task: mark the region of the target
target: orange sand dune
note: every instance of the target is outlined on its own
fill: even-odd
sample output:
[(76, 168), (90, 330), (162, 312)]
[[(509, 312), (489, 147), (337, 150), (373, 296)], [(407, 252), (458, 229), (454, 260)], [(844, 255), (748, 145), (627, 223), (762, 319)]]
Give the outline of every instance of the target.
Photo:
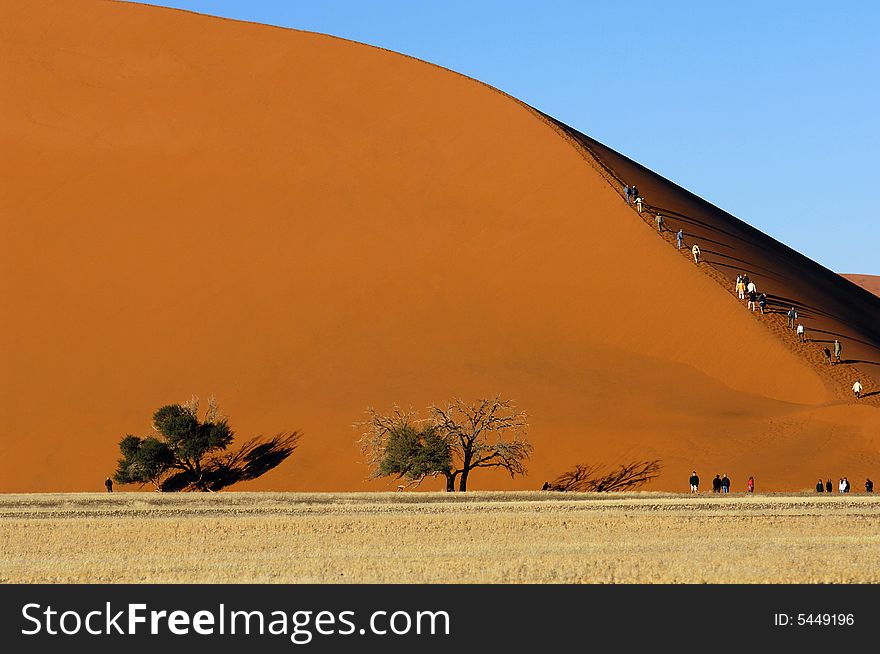
[[(141, 6), (92, 0), (45, 2), (12, 0), (0, 7), (2, 178), (0, 201), (3, 239), (0, 340), (0, 491), (98, 490), (115, 465), (118, 439), (127, 432), (145, 433), (156, 406), (214, 393), (241, 436), (298, 428), (306, 436), (291, 460), (249, 488), (288, 490), (386, 489), (386, 482), (367, 482), (353, 427), (367, 407), (422, 406), (458, 395), (469, 398), (501, 392), (529, 411), (535, 453), (526, 479), (481, 472), (470, 479), (472, 488), (534, 488), (575, 463), (660, 458), (667, 467), (652, 489), (682, 490), (690, 471), (729, 473), (737, 490), (754, 474), (762, 490), (808, 488), (818, 476), (855, 479), (880, 472), (880, 395), (854, 402), (846, 391), (853, 375), (871, 374), (880, 358), (880, 300), (594, 141), (568, 131), (503, 93), (444, 69), (386, 51), (330, 37)], [(869, 363), (822, 366), (818, 343), (798, 345), (779, 315), (755, 316), (732, 296), (725, 277), (742, 266), (781, 303), (797, 302), (816, 340), (842, 335), (845, 358)], [(702, 247), (713, 267), (696, 266), (623, 202), (615, 176), (639, 185), (647, 201), (663, 207)]]
[(875, 295), (880, 296), (880, 276), (857, 274), (842, 274), (843, 277), (867, 290)]

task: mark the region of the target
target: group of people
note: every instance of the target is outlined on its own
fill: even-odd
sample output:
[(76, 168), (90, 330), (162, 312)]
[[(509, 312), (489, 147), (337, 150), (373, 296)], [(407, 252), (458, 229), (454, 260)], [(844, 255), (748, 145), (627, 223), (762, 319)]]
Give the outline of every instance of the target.
[(795, 307), (792, 305), (786, 314), (787, 318), (787, 325), (789, 329), (795, 329), (799, 342), (806, 343), (805, 327), (802, 323), (798, 321), (799, 316)]
[[(831, 493), (833, 492), (833, 487), (831, 479), (829, 479), (823, 483), (822, 479), (819, 479), (816, 486), (816, 492), (820, 493), (824, 492)], [(838, 493), (849, 493), (851, 488), (847, 476), (839, 479), (838, 488)], [(873, 493), (873, 483), (870, 478), (866, 478), (865, 483), (865, 493)]]
[[(730, 492), (731, 482), (729, 478), (726, 474), (717, 474), (712, 482), (713, 493), (719, 493), (726, 494)], [(691, 493), (699, 493), (699, 487), (700, 481), (699, 477), (694, 470), (689, 480)], [(746, 488), (746, 493), (754, 493), (755, 485), (754, 477), (750, 476), (747, 481)]]
[[(730, 492), (731, 482), (726, 473), (716, 475), (712, 482), (712, 492), (725, 494)], [(821, 493), (825, 492), (829, 493), (833, 493), (833, 486), (830, 478), (825, 482), (819, 478), (816, 488), (816, 492)], [(694, 470), (689, 478), (690, 491), (693, 495), (699, 493), (700, 478)], [(850, 484), (847, 477), (844, 477), (839, 480), (838, 489), (839, 493), (850, 493)], [(747, 481), (746, 488), (746, 493), (754, 493), (755, 487), (754, 477), (750, 476)], [(870, 478), (866, 478), (865, 483), (865, 493), (873, 493), (873, 483)]]
[(625, 185), (624, 190), (627, 204), (636, 206), (637, 211), (641, 214), (643, 210), (643, 206), (644, 202), (643, 199), (639, 193), (638, 189), (634, 184), (631, 188), (629, 185)]
[(842, 347), (838, 339), (835, 339), (833, 346), (834, 353), (833, 354), (833, 360), (831, 350), (827, 347), (823, 348), (824, 360), (827, 363), (831, 364), (836, 363), (840, 363), (841, 359)]
[(759, 307), (762, 314), (766, 313), (767, 297), (765, 293), (758, 293), (757, 287), (754, 281), (750, 279), (746, 273), (737, 276), (735, 284), (735, 290), (740, 300), (748, 298), (747, 306), (751, 311), (755, 311)]

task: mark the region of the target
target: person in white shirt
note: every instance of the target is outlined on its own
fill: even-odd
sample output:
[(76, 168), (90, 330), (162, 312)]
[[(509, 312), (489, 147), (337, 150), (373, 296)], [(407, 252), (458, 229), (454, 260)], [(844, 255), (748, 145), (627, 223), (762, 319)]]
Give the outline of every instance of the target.
[(844, 494), (845, 490), (845, 483), (843, 478), (842, 477), (839, 481), (839, 492)]
[(806, 342), (805, 337), (805, 329), (803, 324), (798, 324), (796, 332), (799, 340), (801, 342)]
[(747, 286), (747, 292), (757, 292), (757, 288), (755, 283), (752, 281), (750, 281)]
[(852, 388), (854, 394), (857, 400), (858, 399), (860, 398), (860, 394), (862, 390), (862, 385), (859, 380), (856, 380)]
[(694, 244), (692, 248), (692, 252), (694, 259), (695, 263), (698, 264), (699, 262), (700, 253), (700, 249), (698, 245)]

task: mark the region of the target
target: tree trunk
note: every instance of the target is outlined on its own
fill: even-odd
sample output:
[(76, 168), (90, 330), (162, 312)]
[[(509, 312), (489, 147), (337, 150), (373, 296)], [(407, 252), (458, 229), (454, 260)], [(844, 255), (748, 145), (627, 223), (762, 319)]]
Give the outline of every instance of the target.
[(461, 492), (466, 492), (467, 488), (467, 481), (473, 458), (473, 451), (471, 446), (469, 443), (464, 447), (463, 458), (459, 490)]
[(447, 485), (446, 492), (454, 492), (454, 485), (456, 474), (451, 472), (444, 473), (446, 477)]

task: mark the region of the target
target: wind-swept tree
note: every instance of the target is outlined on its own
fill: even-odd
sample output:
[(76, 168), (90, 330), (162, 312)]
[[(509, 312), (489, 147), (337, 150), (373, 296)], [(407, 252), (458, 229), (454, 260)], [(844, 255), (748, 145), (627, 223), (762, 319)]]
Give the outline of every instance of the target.
[(300, 436), (298, 432), (281, 433), (267, 440), (251, 439), (235, 452), (226, 452), (234, 438), (234, 433), (213, 398), (209, 398), (208, 407), (202, 420), (198, 417), (199, 400), (194, 396), (188, 403), (162, 406), (153, 415), (154, 435), (143, 437), (127, 435), (118, 443), (122, 454), (114, 479), (119, 483), (152, 484), (159, 491), (176, 491), (185, 490), (216, 491), (241, 481), (257, 478), (287, 459), (297, 446)]
[(468, 403), (456, 398), (443, 406), (431, 405), (429, 418), (419, 421), (412, 412), (406, 413), (396, 407), (390, 415), (380, 414), (372, 408), (368, 409), (369, 419), (360, 425), (366, 428), (360, 441), (373, 477), (394, 476), (418, 485), (425, 477), (443, 475), (446, 479), (447, 491), (454, 491), (458, 479), (460, 492), (466, 491), (470, 473), (477, 468), (502, 468), (512, 476), (526, 474), (525, 461), (529, 458), (533, 448), (527, 439), (528, 422), (525, 412), (517, 411), (512, 401), (496, 397)]

